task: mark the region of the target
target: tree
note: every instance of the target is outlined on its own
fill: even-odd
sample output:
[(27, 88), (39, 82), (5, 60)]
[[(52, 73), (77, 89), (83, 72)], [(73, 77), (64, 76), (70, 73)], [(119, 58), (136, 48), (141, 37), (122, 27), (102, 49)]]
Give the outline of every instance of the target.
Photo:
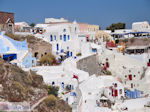
[(31, 23), (30, 26), (33, 27), (35, 26), (35, 23)]
[(107, 30), (111, 30), (113, 32), (117, 29), (125, 29), (126, 28), (126, 24), (124, 23), (114, 23), (116, 24), (111, 24), (110, 26), (105, 29)]
[(54, 55), (50, 53), (47, 54), (40, 58), (40, 63), (42, 64), (46, 64), (51, 65), (57, 62), (56, 61), (56, 60)]

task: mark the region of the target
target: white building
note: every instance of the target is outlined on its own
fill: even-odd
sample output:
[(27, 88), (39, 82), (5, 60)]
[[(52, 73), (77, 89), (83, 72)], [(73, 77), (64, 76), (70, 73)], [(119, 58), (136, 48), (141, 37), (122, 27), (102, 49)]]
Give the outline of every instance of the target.
[(56, 23), (69, 22), (69, 21), (63, 18), (58, 19), (54, 18), (45, 18), (45, 23)]
[(56, 22), (54, 21), (58, 22), (54, 24), (38, 24), (34, 27), (38, 28), (43, 29), (43, 33), (41, 34), (35, 34), (36, 37), (41, 38), (48, 42), (52, 44), (52, 50), (53, 54), (60, 55), (66, 55), (68, 57), (72, 56), (76, 56), (78, 54), (82, 54), (82, 55), (86, 53), (87, 54), (91, 52), (91, 48), (90, 44), (86, 42), (86, 37), (80, 37), (78, 36), (79, 32), (79, 27), (75, 20), (72, 24), (72, 22), (59, 22), (56, 20), (53, 21), (50, 19), (52, 22)]
[(31, 28), (31, 26), (26, 22), (16, 22), (15, 25), (15, 31), (18, 32), (30, 32)]
[(17, 41), (12, 39), (8, 37), (3, 34), (0, 33), (0, 54), (4, 60), (23, 68), (28, 68), (36, 65), (36, 60), (33, 56), (32, 58), (32, 53), (29, 51), (28, 46), (26, 41)]
[(142, 61), (134, 59), (128, 56), (124, 55), (121, 54), (113, 51), (106, 50), (101, 54), (99, 56), (100, 63), (105, 63), (107, 58), (109, 61), (109, 65), (110, 63), (109, 69), (112, 73), (112, 75), (114, 75), (116, 77), (120, 78), (125, 87), (126, 87), (132, 90), (137, 89), (139, 89), (141, 85), (141, 79), (142, 75), (144, 72), (144, 67), (146, 67), (145, 63), (142, 62)]
[(138, 32), (150, 32), (150, 26), (148, 22), (146, 21), (142, 22), (134, 22), (132, 25), (132, 30)]

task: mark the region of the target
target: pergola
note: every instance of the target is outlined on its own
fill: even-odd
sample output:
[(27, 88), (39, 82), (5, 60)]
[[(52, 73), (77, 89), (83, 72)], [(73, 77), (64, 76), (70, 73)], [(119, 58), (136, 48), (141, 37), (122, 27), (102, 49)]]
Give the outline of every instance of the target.
[(149, 48), (149, 46), (131, 46), (127, 48), (126, 47), (126, 52), (130, 54), (135, 53), (133, 54), (141, 53), (139, 54), (143, 53), (147, 53)]

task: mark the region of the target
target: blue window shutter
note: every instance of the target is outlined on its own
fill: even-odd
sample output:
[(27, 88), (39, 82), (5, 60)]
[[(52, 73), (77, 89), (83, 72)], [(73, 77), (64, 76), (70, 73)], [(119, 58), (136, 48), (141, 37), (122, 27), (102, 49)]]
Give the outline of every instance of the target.
[(64, 41), (66, 41), (66, 35), (64, 35)]
[(50, 41), (53, 41), (53, 37), (54, 36), (50, 35)]

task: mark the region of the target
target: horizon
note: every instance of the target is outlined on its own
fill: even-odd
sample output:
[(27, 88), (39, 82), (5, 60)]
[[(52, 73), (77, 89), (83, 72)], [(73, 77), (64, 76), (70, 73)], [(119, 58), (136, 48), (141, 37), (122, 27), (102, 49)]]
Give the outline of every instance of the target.
[(133, 22), (137, 22), (146, 21), (150, 22), (150, 12), (149, 14), (150, 6), (150, 1), (148, 0), (131, 0), (133, 1), (128, 0), (124, 1), (125, 0), (115, 0), (115, 3), (114, 1), (104, 0), (98, 1), (100, 0), (85, 0), (82, 1), (78, 0), (74, 1), (66, 0), (62, 1), (56, 0), (55, 1), (49, 0), (38, 1), (37, 3), (37, 0), (28, 1), (30, 0), (23, 1), (17, 0), (0, 0), (0, 11), (15, 13), (15, 22), (20, 22), (24, 21), (28, 23), (44, 23), (45, 18), (64, 18), (70, 21), (72, 21), (76, 20), (77, 22), (93, 24), (98, 25), (103, 29), (104, 29), (114, 23), (123, 22), (121, 23), (126, 23), (126, 29), (131, 28)]

